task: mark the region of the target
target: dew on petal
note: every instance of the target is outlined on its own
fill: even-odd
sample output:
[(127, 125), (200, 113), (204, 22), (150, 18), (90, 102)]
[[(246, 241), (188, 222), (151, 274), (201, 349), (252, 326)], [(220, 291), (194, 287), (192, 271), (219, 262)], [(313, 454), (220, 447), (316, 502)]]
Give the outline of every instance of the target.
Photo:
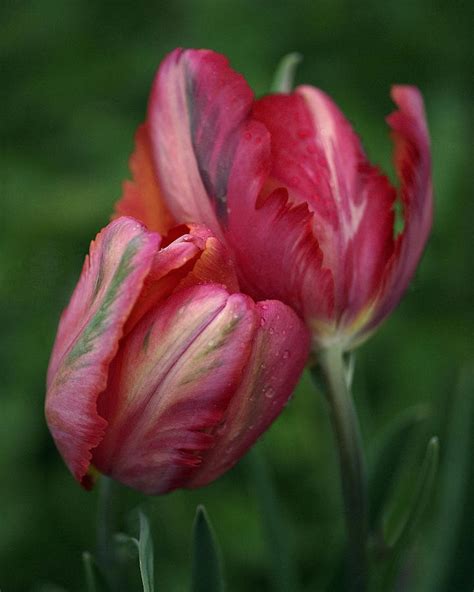
[(275, 391), (273, 387), (268, 386), (263, 389), (263, 393), (266, 398), (271, 399), (274, 397), (275, 393)]

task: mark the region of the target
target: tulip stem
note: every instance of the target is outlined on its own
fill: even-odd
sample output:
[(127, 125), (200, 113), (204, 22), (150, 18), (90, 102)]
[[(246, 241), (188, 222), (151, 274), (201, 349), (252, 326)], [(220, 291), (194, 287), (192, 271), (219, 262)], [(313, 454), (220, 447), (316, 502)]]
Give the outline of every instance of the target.
[(116, 562), (113, 539), (114, 533), (114, 514), (112, 504), (113, 490), (114, 484), (112, 480), (104, 475), (101, 475), (98, 485), (97, 532), (97, 552), (98, 560), (110, 589), (115, 592), (118, 588), (116, 568)]
[(365, 461), (361, 438), (358, 418), (351, 393), (349, 373), (344, 360), (343, 351), (339, 348), (334, 347), (320, 351), (320, 362), (326, 385), (326, 395), (330, 409), (331, 419), (338, 451), (349, 549), (350, 589), (354, 592), (363, 592), (367, 589), (368, 581), (367, 544), (368, 540), (367, 499), (367, 483)]

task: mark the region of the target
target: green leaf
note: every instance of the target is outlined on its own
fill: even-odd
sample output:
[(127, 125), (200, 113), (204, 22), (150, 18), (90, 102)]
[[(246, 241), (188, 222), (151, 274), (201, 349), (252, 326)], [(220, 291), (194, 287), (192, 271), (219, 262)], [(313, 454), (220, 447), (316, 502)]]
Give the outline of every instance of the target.
[(297, 583), (296, 568), (291, 550), (290, 538), (281, 507), (271, 476), (268, 466), (258, 445), (249, 453), (248, 458), (250, 465), (250, 470), (257, 497), (266, 540), (272, 566), (273, 590), (277, 592), (285, 592), (289, 591), (296, 592), (298, 588)]
[(380, 589), (390, 589), (390, 583), (394, 581), (404, 555), (418, 530), (426, 508), (432, 497), (439, 458), (439, 443), (437, 437), (432, 437), (428, 443), (425, 456), (421, 470), (413, 491), (413, 495), (407, 509), (404, 520), (394, 528), (384, 534), (384, 538), (390, 551), (388, 561), (382, 572), (382, 580), (383, 584)]
[(154, 592), (154, 558), (153, 545), (148, 518), (142, 511), (138, 511), (139, 525), (139, 535), (138, 539), (122, 533), (117, 533), (114, 538), (116, 545), (123, 546), (121, 556), (128, 545), (138, 550), (138, 555), (141, 579), (142, 580), (143, 592)]
[(153, 545), (148, 518), (144, 513), (140, 511), (139, 514), (140, 532), (137, 544), (139, 555), (139, 559), (140, 569), (144, 592), (154, 592), (154, 560)]
[(125, 535), (116, 535), (117, 541), (123, 543), (128, 541), (134, 544), (138, 551), (140, 571), (143, 588), (143, 592), (154, 592), (154, 563), (153, 544), (148, 519), (142, 511), (139, 511), (139, 539)]
[(288, 93), (292, 91), (294, 78), (297, 66), (302, 60), (301, 54), (294, 52), (283, 57), (278, 66), (271, 86), (271, 92)]
[(424, 572), (425, 576), (420, 586), (424, 592), (440, 592), (445, 589), (445, 585), (448, 580), (461, 525), (463, 520), (463, 513), (468, 493), (468, 481), (469, 467), (472, 457), (472, 452), (470, 444), (473, 430), (474, 396), (474, 368), (465, 367), (460, 374), (459, 382), (453, 400), (446, 436), (445, 452), (441, 465), (438, 504), (436, 510), (437, 521), (435, 526), (434, 543)]
[(394, 419), (383, 432), (376, 443), (371, 448), (376, 451), (376, 456), (371, 459), (369, 477), (369, 507), (370, 511), (369, 522), (370, 530), (377, 530), (382, 518), (383, 510), (387, 502), (387, 493), (393, 490), (392, 486), (402, 459), (415, 431), (419, 424), (428, 418), (428, 407), (420, 405), (416, 405), (405, 410)]
[(200, 505), (197, 509), (193, 527), (193, 552), (192, 571), (191, 592), (223, 592), (225, 588), (220, 550), (218, 543), (204, 506)]
[(83, 565), (85, 576), (86, 586), (87, 592), (98, 592), (99, 589), (96, 580), (94, 560), (90, 552), (85, 551), (82, 555)]

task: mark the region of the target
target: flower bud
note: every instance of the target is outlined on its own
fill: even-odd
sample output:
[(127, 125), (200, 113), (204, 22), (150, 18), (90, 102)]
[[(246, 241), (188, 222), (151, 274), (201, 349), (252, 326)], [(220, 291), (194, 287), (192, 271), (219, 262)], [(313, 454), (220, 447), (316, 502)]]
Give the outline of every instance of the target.
[(239, 291), (234, 269), (222, 244), (203, 227), (180, 227), (164, 240), (131, 218), (121, 217), (102, 230), (92, 244), (80, 280), (61, 319), (49, 367), (45, 417), (58, 448), (71, 472), (85, 487), (91, 486), (91, 466), (123, 483), (148, 494), (162, 493), (180, 487), (194, 487), (207, 484), (232, 466), (279, 414), (292, 392), (307, 358), (309, 337), (304, 325), (290, 308), (277, 301), (256, 302)]

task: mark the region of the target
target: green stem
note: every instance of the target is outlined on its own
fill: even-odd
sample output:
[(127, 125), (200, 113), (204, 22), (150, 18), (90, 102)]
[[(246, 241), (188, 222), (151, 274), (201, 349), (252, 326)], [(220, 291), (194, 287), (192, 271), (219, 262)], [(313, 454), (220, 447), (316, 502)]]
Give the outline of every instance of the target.
[(119, 589), (118, 576), (116, 569), (116, 560), (113, 541), (114, 531), (114, 514), (112, 501), (114, 484), (113, 481), (104, 475), (99, 478), (98, 486), (99, 490), (97, 516), (97, 556), (109, 588), (114, 592)]
[(340, 348), (333, 347), (320, 352), (320, 362), (326, 382), (326, 394), (330, 409), (332, 424), (338, 449), (344, 506), (349, 547), (350, 589), (354, 592), (364, 592), (367, 588), (368, 580), (367, 542), (368, 538), (367, 501), (367, 483), (365, 461), (360, 433), (358, 418), (354, 405), (348, 382), (347, 369), (344, 362), (343, 352)]

